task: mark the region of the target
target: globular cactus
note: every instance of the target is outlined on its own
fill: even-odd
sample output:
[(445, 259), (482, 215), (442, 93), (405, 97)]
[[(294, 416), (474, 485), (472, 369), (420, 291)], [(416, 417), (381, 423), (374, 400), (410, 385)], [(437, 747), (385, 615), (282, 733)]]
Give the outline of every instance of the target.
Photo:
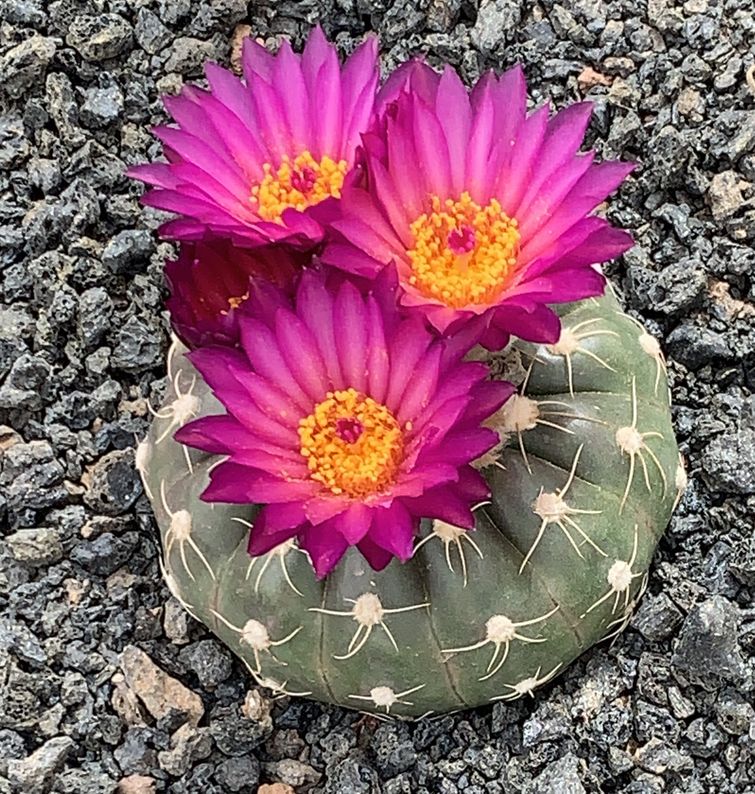
[(664, 361), (658, 344), (608, 296), (562, 306), (562, 333), (558, 344), (539, 346), (518, 342), (491, 360), (494, 371), (518, 357), (525, 376), (518, 393), (491, 419), (505, 446), (483, 461), (493, 500), (476, 508), (477, 531), (467, 533), (441, 521), (425, 521), (412, 559), (375, 572), (353, 547), (329, 576), (318, 582), (306, 554), (291, 540), (260, 558), (249, 558), (246, 545), (257, 507), (203, 503), (199, 497), (218, 458), (180, 446), (171, 432), (191, 418), (221, 412), (220, 406), (179, 347), (171, 358), (170, 392), (137, 456), (162, 534), (164, 573), (174, 596), (242, 658), (256, 680), (276, 692), (306, 696), (352, 708), (410, 718), (524, 696), (559, 675), (582, 651), (625, 628), (645, 586), (654, 550), (686, 480), (671, 427)]

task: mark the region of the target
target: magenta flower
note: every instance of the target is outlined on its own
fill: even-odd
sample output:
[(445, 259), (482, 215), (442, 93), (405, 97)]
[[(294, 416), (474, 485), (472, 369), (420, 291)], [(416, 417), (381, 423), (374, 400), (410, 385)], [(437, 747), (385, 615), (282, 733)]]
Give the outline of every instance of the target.
[(484, 344), (494, 350), (504, 346), (510, 333), (532, 341), (555, 342), (559, 335), (559, 319), (548, 305), (601, 294), (605, 280), (594, 264), (610, 260), (631, 246), (631, 236), (590, 214), (622, 181), (634, 166), (619, 162), (593, 163), (593, 153), (578, 154), (590, 116), (590, 103), (575, 104), (550, 118), (547, 105), (527, 115), (525, 81), (519, 66), (497, 78), (489, 73), (468, 93), (455, 71), (449, 67), (440, 76), (420, 62), (396, 71), (381, 93), (381, 123), (365, 137), (366, 182), (347, 186), (333, 228), (339, 235), (325, 250), (324, 261), (362, 276), (372, 277), (390, 262), (396, 265), (404, 305), (419, 308), (438, 331), (449, 334), (471, 321), (479, 323)]
[(251, 249), (236, 248), (226, 241), (218, 240), (211, 242), (187, 242), (183, 244), (178, 259), (165, 263), (165, 274), (171, 294), (166, 303), (174, 330), (181, 340), (191, 348), (213, 344), (236, 344), (239, 335), (237, 319), (239, 307), (249, 298), (251, 286), (260, 280), (292, 290), (296, 275), (305, 261), (305, 257), (279, 246), (268, 246)]
[(490, 494), (486, 482), (470, 464), (498, 442), (498, 435), (480, 424), (510, 396), (514, 387), (509, 383), (488, 381), (486, 365), (461, 361), (462, 350), (434, 337), (420, 317), (405, 319), (399, 313), (392, 294), (379, 280), (365, 297), (345, 279), (334, 289), (320, 272), (304, 272), (293, 303), (253, 295), (253, 313), (239, 312), (240, 350), (216, 347), (196, 350), (189, 356), (228, 413), (201, 418), (183, 427), (175, 436), (181, 443), (228, 457), (212, 470), (211, 482), (201, 497), (207, 501), (263, 504), (250, 535), (249, 550), (254, 555), (265, 553), (294, 536), (309, 554), (319, 578), (331, 571), (350, 545), (356, 545), (374, 568), (383, 568), (394, 556), (406, 561), (411, 555), (420, 517), (436, 517), (468, 529), (475, 526), (471, 508)]
[(245, 82), (212, 62), (205, 67), (210, 91), (187, 85), (179, 96), (166, 98), (164, 103), (179, 127), (160, 126), (154, 132), (163, 143), (168, 163), (154, 163), (131, 168), (128, 174), (156, 187), (143, 197), (144, 203), (182, 216), (162, 226), (162, 235), (174, 239), (202, 239), (209, 234), (230, 238), (239, 245), (252, 246), (284, 240), (303, 249), (319, 242), (354, 159), (360, 136), (371, 123), (378, 76), (376, 39), (370, 36), (341, 67), (335, 48), (326, 41), (319, 26), (311, 32), (301, 57), (284, 41), (275, 57), (249, 37), (244, 41), (242, 60)]

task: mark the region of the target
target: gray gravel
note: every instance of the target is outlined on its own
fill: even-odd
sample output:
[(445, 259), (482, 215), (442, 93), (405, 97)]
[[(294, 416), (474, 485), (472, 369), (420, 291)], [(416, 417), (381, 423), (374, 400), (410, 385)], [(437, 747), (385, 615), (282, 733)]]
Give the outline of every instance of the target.
[[(252, 0), (0, 0), (0, 478), (0, 793), (256, 792), (259, 783), (275, 782), (326, 794), (416, 794), (754, 792), (755, 512), (755, 17), (750, 0), (629, 0), (526, 3), (515, 0)], [(347, 52), (368, 28), (380, 32), (387, 68), (417, 51), (454, 64), (471, 81), (485, 68), (524, 60), (533, 98), (562, 104), (586, 96), (596, 103), (590, 138), (601, 155), (639, 160), (641, 167), (608, 211), (614, 221), (633, 230), (639, 243), (611, 272), (630, 308), (661, 340), (670, 360), (676, 429), (690, 469), (690, 486), (658, 552), (647, 596), (628, 630), (612, 645), (593, 650), (535, 698), (413, 725), (388, 723), (255, 689), (228, 652), (179, 610), (159, 578), (153, 521), (128, 451), (148, 426), (147, 400), (158, 401), (165, 384), (166, 327), (161, 262), (171, 249), (151, 236), (159, 217), (138, 207), (139, 188), (122, 177), (124, 168), (159, 153), (147, 127), (163, 118), (158, 96), (197, 76), (207, 56), (227, 62), (235, 25), (246, 22), (258, 36), (291, 35), (297, 42), (316, 18)]]

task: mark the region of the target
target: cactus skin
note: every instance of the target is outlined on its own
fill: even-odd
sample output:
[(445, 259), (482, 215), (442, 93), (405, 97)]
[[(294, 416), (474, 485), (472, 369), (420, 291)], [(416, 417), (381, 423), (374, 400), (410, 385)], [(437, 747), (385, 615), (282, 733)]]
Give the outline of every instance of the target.
[[(401, 717), (440, 713), (522, 696), (564, 671), (570, 662), (598, 641), (623, 629), (644, 588), (653, 552), (683, 487), (684, 475), (671, 424), (664, 364), (656, 343), (607, 296), (561, 307), (564, 332), (558, 346), (516, 345), (528, 366), (536, 356), (525, 385), (528, 399), (539, 402), (541, 425), (510, 435), (497, 464), (484, 469), (493, 493), (492, 502), (479, 508), (476, 532), (456, 538), (446, 525), (423, 522), (422, 543), (409, 563), (392, 562), (383, 572), (375, 573), (357, 551), (352, 548), (330, 576), (318, 583), (306, 555), (290, 544), (254, 560), (247, 555), (248, 529), (255, 507), (202, 503), (199, 498), (216, 458), (191, 450), (191, 472), (183, 449), (165, 431), (176, 426), (172, 389), (137, 457), (161, 530), (168, 584), (181, 603), (242, 658), (257, 681), (278, 692), (303, 695), (348, 707)], [(179, 383), (185, 415), (189, 390), (197, 416), (222, 409), (182, 354), (172, 360), (173, 383)], [(519, 407), (504, 406), (503, 422), (512, 430), (512, 413), (535, 405), (519, 399)], [(632, 426), (633, 386), (636, 393), (637, 433), (618, 429)], [(538, 534), (542, 535), (527, 564), (519, 571)], [(622, 500), (629, 481), (632, 450), (635, 464), (623, 508)], [(597, 551), (571, 522), (575, 522), (606, 556)], [(532, 510), (538, 497), (545, 520)], [(576, 458), (575, 478), (564, 491)]]

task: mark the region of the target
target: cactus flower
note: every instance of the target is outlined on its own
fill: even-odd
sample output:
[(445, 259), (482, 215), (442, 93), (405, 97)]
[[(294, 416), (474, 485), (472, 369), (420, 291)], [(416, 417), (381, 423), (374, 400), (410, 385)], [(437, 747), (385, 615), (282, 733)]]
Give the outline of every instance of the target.
[(164, 270), (171, 294), (166, 303), (174, 330), (181, 340), (191, 348), (213, 344), (235, 344), (238, 339), (237, 310), (249, 297), (251, 284), (261, 279), (284, 288), (293, 286), (294, 278), (304, 257), (279, 246), (269, 246), (252, 249), (235, 248), (226, 241), (218, 240), (210, 242), (185, 242), (177, 260), (166, 262)]
[(333, 228), (339, 236), (325, 249), (325, 261), (370, 278), (391, 262), (396, 266), (404, 305), (418, 308), (435, 328), (448, 335), (470, 321), (479, 324), (483, 344), (492, 349), (503, 348), (510, 334), (532, 341), (557, 342), (561, 324), (549, 305), (602, 294), (605, 279), (594, 265), (610, 260), (632, 246), (631, 236), (590, 213), (620, 184), (634, 166), (620, 162), (593, 163), (594, 153), (578, 153), (591, 113), (590, 103), (574, 104), (550, 118), (547, 104), (527, 115), (525, 82), (521, 68), (515, 67), (498, 78), (487, 73), (469, 93), (454, 70), (448, 66), (441, 76), (417, 61), (395, 73), (381, 95), (381, 117), (376, 128), (365, 137), (366, 182), (347, 185)]
[(354, 164), (355, 150), (372, 119), (378, 75), (376, 38), (370, 36), (341, 67), (335, 48), (326, 41), (320, 27), (313, 29), (300, 57), (285, 40), (274, 57), (250, 37), (244, 40), (242, 58), (244, 82), (212, 62), (205, 67), (209, 91), (187, 85), (178, 96), (165, 98), (165, 105), (179, 126), (158, 126), (153, 132), (162, 141), (168, 162), (143, 165), (130, 169), (129, 175), (155, 187), (143, 197), (144, 203), (180, 215), (160, 228), (164, 237), (183, 240), (205, 238), (209, 235), (230, 238), (238, 245), (253, 246), (281, 241), (306, 249), (322, 239), (324, 225), (341, 193), (345, 177)]
[(488, 370), (484, 364), (463, 361), (464, 347), (438, 339), (418, 316), (405, 319), (395, 304), (393, 293), (380, 279), (365, 297), (347, 279), (330, 288), (323, 273), (304, 272), (293, 301), (255, 293), (239, 314), (240, 349), (213, 347), (196, 350), (188, 356), (228, 413), (201, 418), (182, 427), (174, 438), (187, 445), (227, 457), (214, 468), (203, 501), (263, 504), (252, 528), (248, 549), (253, 556), (265, 553), (294, 537), (309, 554), (319, 578), (330, 572), (350, 546), (356, 546), (374, 569), (382, 569), (394, 558), (409, 560), (421, 517), (437, 518), (471, 530), (474, 526), (473, 507), (490, 494), (485, 481), (470, 464), (497, 443), (499, 435), (481, 425), (514, 392), (511, 383), (487, 380)]

